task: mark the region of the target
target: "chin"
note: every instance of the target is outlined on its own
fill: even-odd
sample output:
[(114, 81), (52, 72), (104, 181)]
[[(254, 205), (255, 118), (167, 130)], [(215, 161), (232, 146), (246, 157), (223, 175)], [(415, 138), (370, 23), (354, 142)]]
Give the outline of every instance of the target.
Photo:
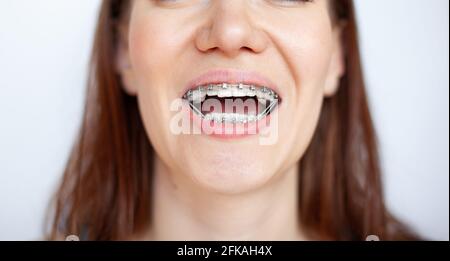
[(205, 147), (198, 145), (195, 150), (190, 155), (186, 155), (189, 162), (189, 170), (186, 171), (192, 180), (202, 188), (219, 193), (232, 194), (242, 193), (260, 188), (269, 182), (276, 172), (273, 159), (275, 155), (271, 155), (275, 152), (271, 147), (262, 148), (261, 146), (248, 144), (236, 144), (210, 143)]

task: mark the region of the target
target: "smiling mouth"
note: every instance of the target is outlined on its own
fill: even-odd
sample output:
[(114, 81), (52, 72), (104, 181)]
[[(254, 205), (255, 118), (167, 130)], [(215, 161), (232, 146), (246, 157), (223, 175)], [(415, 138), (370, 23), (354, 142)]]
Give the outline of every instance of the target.
[(183, 95), (183, 99), (187, 101), (192, 111), (206, 121), (212, 121), (216, 123), (226, 123), (241, 124), (250, 123), (262, 120), (269, 115), (281, 102), (279, 96), (275, 91), (268, 87), (242, 83), (216, 83), (197, 86), (189, 90)]

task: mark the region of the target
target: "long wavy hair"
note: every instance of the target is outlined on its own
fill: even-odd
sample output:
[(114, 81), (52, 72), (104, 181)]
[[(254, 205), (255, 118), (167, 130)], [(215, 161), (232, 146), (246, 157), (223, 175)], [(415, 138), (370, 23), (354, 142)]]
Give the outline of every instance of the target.
[[(109, 240), (126, 239), (147, 229), (151, 226), (153, 161), (155, 154), (143, 126), (138, 109), (136, 98), (126, 94), (114, 64), (119, 37), (119, 26), (127, 16), (130, 0), (102, 0), (90, 65), (86, 103), (81, 128), (67, 164), (61, 184), (54, 198), (50, 232), (51, 239), (72, 234), (81, 235), (84, 240)], [(299, 221), (312, 238), (331, 240), (363, 240), (369, 235), (374, 234), (385, 240), (417, 239), (415, 235), (387, 211), (383, 198), (382, 184), (376, 138), (366, 96), (358, 42), (357, 27), (352, 0), (329, 0), (333, 19), (346, 22), (342, 40), (345, 51), (346, 73), (341, 80), (338, 92), (332, 97), (325, 99), (316, 132), (310, 145), (300, 161), (299, 182)]]

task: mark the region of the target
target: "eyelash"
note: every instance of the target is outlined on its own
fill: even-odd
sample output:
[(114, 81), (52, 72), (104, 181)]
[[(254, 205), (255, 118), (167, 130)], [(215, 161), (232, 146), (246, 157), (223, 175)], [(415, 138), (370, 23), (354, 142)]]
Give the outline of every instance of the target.
[(287, 5), (298, 4), (302, 4), (314, 2), (314, 0), (274, 0), (272, 1), (279, 2), (285, 2), (281, 4), (283, 4)]
[[(290, 5), (292, 3), (307, 3), (314, 2), (314, 0), (272, 0), (275, 1), (283, 2), (287, 2), (289, 3), (290, 1)], [(175, 2), (178, 0), (158, 0), (156, 1), (163, 2)]]
[(313, 2), (313, 0), (280, 0), (278, 1), (292, 2)]

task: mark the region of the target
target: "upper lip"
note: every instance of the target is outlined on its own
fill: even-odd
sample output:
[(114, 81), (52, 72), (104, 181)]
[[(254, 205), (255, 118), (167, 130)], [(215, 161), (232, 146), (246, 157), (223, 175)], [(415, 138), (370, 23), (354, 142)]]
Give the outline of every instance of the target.
[(278, 94), (278, 96), (282, 98), (282, 95), (279, 90), (278, 86), (266, 77), (256, 72), (238, 70), (230, 69), (215, 69), (206, 72), (188, 82), (188, 83), (183, 90), (183, 93), (179, 96), (182, 96), (190, 90), (202, 85), (226, 83), (233, 84), (241, 83), (246, 84), (251, 84), (259, 86), (263, 86), (267, 87), (271, 89)]

